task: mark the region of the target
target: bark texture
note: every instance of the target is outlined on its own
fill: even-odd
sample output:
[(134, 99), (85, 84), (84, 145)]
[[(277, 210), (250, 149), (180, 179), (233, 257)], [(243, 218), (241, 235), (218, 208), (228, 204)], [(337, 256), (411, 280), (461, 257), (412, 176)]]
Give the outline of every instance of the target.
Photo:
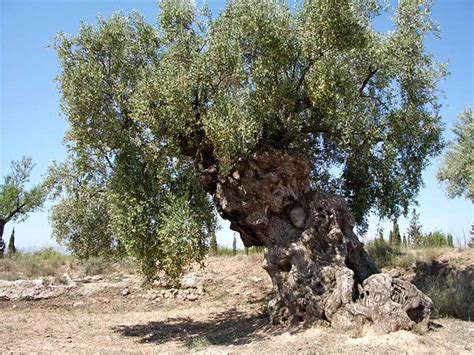
[(383, 332), (412, 329), (417, 322), (428, 321), (432, 301), (412, 284), (381, 273), (365, 251), (362, 244), (353, 232), (354, 220), (343, 197), (309, 190), (310, 165), (305, 157), (290, 151), (271, 150), (263, 153), (256, 153), (236, 167), (230, 176), (218, 178), (213, 165), (201, 174), (203, 184), (213, 195), (222, 216), (231, 221), (231, 229), (239, 232), (246, 247), (264, 245), (266, 249), (263, 266), (270, 276), (275, 287), (276, 297), (269, 302), (268, 309), (273, 323), (286, 325), (324, 322), (338, 328), (348, 329), (366, 324), (374, 324)]

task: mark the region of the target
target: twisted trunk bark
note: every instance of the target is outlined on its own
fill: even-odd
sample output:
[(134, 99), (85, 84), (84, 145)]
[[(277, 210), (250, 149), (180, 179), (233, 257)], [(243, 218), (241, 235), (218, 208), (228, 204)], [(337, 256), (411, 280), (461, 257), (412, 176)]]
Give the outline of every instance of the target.
[(272, 322), (276, 324), (287, 324), (323, 322), (345, 329), (356, 327), (368, 322), (377, 325), (380, 330), (387, 332), (403, 329), (410, 330), (417, 323), (428, 319), (432, 303), (430, 299), (410, 283), (382, 274), (363, 248), (362, 244), (353, 232), (354, 221), (343, 198), (335, 195), (309, 190), (310, 165), (306, 158), (294, 152), (273, 150), (262, 153), (256, 153), (236, 167), (230, 176), (219, 178), (213, 165), (202, 173), (202, 185), (212, 193), (223, 218), (230, 220), (232, 229), (239, 232), (245, 247), (264, 245), (266, 249), (263, 266), (270, 276), (275, 287), (276, 297), (269, 302), (268, 309)]

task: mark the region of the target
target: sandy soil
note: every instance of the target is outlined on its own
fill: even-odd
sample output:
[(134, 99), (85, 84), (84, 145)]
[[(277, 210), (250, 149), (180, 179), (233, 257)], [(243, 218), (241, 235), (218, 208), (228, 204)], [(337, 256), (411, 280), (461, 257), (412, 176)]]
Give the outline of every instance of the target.
[(474, 323), (452, 319), (435, 319), (431, 332), (421, 335), (410, 332), (399, 332), (387, 335), (376, 335), (372, 330), (363, 335), (342, 334), (324, 327), (286, 331), (269, 328), (264, 309), (271, 292), (271, 283), (260, 266), (260, 255), (253, 255), (230, 258), (211, 258), (206, 261), (207, 268), (190, 270), (192, 277), (189, 289), (177, 292), (141, 289), (139, 280), (133, 275), (105, 275), (101, 277), (78, 279), (58, 297), (35, 300), (0, 300), (0, 311), (2, 323), (0, 330), (0, 353), (13, 352), (110, 353), (114, 352), (153, 353), (185, 353), (192, 352), (215, 353), (367, 353), (395, 353), (472, 354), (474, 350)]

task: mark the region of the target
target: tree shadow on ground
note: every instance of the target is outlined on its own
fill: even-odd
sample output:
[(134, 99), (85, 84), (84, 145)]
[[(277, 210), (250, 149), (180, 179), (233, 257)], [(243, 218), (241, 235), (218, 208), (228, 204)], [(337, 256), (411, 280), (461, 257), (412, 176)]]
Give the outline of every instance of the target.
[(214, 345), (242, 345), (257, 340), (263, 340), (266, 336), (263, 332), (258, 332), (268, 325), (268, 317), (262, 314), (250, 314), (232, 309), (230, 310), (213, 314), (207, 319), (202, 321), (193, 319), (189, 317), (183, 317), (169, 318), (163, 321), (150, 322), (146, 324), (139, 324), (130, 326), (122, 325), (113, 328), (114, 331), (126, 337), (135, 337), (140, 338), (140, 342), (162, 344), (171, 341), (180, 341), (191, 347), (194, 341), (202, 341)]

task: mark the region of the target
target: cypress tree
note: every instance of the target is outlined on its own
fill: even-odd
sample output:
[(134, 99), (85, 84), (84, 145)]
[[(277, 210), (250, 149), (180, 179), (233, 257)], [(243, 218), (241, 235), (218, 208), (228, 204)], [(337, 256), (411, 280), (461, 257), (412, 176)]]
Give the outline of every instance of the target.
[(232, 252), (234, 256), (237, 254), (237, 243), (235, 233), (233, 239)]
[(468, 244), (469, 247), (474, 248), (474, 224), (472, 224), (471, 227), (471, 233), (470, 231), (471, 237), (470, 242)]
[(8, 248), (8, 254), (12, 255), (16, 253), (15, 240), (15, 229), (13, 228), (9, 241)]
[(217, 243), (216, 234), (214, 233), (212, 233), (210, 243), (210, 255), (215, 256), (217, 255), (218, 244)]
[(449, 247), (453, 248), (454, 246), (453, 242), (453, 238), (452, 234), (449, 233), (447, 236), (447, 241), (448, 247)]
[(381, 228), (379, 228), (378, 231), (378, 240), (383, 243), (384, 242), (385, 242), (383, 233), (383, 229)]
[(389, 241), (390, 245), (394, 245), (398, 246), (402, 243), (398, 224), (398, 223), (396, 218), (393, 219), (393, 224), (392, 229), (390, 232), (390, 239)]
[(412, 216), (412, 217), (409, 224), (408, 231), (407, 230), (408, 237), (407, 237), (410, 244), (414, 246), (419, 247), (423, 246), (423, 235), (421, 230), (421, 226), (419, 220), (419, 214), (415, 211), (417, 210), (413, 209)]

